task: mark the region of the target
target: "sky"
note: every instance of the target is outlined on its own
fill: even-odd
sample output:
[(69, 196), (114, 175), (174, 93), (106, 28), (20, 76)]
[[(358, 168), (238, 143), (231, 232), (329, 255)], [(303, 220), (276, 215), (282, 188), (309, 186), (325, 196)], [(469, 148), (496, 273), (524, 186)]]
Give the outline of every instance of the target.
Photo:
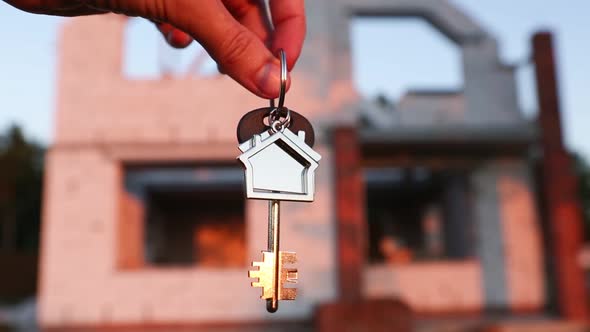
[[(569, 147), (590, 159), (590, 31), (590, 0), (559, 0), (450, 0), (498, 39), (501, 58), (506, 64), (517, 64), (519, 69), (517, 74), (519, 101), (525, 116), (533, 119), (536, 108), (532, 68), (528, 61), (530, 57), (530, 39), (534, 32), (545, 28), (556, 33), (556, 40), (562, 110), (566, 142)], [(353, 49), (353, 75), (357, 89), (368, 98), (382, 93), (395, 100), (408, 88), (460, 88), (462, 84), (460, 57), (457, 47), (420, 19), (353, 19), (350, 26)], [(27, 135), (43, 143), (51, 144), (53, 133), (53, 117), (55, 110), (56, 55), (59, 27), (66, 20), (62, 18), (23, 13), (0, 1), (0, 38), (2, 45), (0, 56), (0, 129), (16, 122), (24, 128)], [(188, 51), (180, 52), (162, 47), (162, 42), (149, 23), (134, 19), (128, 31), (129, 35), (138, 37), (128, 44), (124, 71), (128, 76), (140, 78), (156, 76), (159, 68), (173, 60), (180, 63), (172, 69), (184, 73), (200, 49), (198, 45), (193, 45)], [(205, 74), (214, 74), (216, 65), (207, 60), (201, 70)], [(161, 59), (168, 59), (163, 65)]]

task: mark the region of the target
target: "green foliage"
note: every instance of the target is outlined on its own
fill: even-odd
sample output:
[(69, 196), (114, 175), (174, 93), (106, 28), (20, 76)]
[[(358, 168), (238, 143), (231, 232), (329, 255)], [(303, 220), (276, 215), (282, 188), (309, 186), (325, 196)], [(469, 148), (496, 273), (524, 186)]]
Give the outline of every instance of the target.
[(40, 227), (41, 205), (44, 148), (33, 142), (27, 141), (19, 127), (14, 126), (7, 129), (5, 133), (0, 135), (0, 249), (11, 251), (35, 252), (38, 247)]
[(575, 154), (573, 155), (575, 170), (579, 180), (578, 183), (579, 194), (582, 206), (583, 213), (586, 232), (586, 238), (590, 240), (590, 166), (586, 160), (579, 155)]
[(395, 103), (384, 94), (382, 92), (375, 97), (375, 101), (379, 107), (384, 108), (389, 108), (389, 109), (393, 108), (394, 104)]

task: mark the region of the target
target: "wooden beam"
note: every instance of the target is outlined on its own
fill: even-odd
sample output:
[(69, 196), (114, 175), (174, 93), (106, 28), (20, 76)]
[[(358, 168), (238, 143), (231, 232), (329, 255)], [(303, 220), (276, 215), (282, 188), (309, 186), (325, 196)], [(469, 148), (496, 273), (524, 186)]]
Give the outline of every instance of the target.
[(360, 145), (357, 132), (354, 128), (343, 127), (335, 129), (333, 136), (335, 159), (335, 176), (338, 231), (338, 245), (339, 287), (340, 301), (353, 302), (360, 301), (362, 297), (362, 277), (366, 255), (367, 227), (365, 217), (365, 193), (362, 175)]
[(539, 111), (539, 123), (541, 127), (541, 142), (543, 154), (542, 169), (542, 190), (549, 228), (552, 256), (557, 285), (557, 304), (561, 315), (570, 320), (583, 320), (588, 318), (588, 304), (584, 273), (581, 266), (576, 261), (583, 243), (583, 232), (582, 213), (579, 201), (577, 186), (577, 180), (573, 172), (571, 159), (563, 144), (557, 77), (552, 37), (550, 33), (544, 32), (535, 34), (533, 44)]

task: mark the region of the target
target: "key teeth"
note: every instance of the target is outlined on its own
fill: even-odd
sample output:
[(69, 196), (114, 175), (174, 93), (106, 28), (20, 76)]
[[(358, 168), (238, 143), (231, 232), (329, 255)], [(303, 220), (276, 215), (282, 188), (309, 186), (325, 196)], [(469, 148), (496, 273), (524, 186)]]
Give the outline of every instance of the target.
[[(274, 296), (273, 292), (274, 286), (271, 285), (274, 276), (272, 273), (274, 265), (274, 253), (267, 251), (263, 251), (263, 257), (262, 261), (254, 261), (251, 265), (256, 269), (248, 271), (249, 278), (257, 278), (257, 280), (251, 282), (251, 286), (262, 288), (262, 294), (261, 299), (272, 299)], [(297, 261), (296, 253), (292, 252), (281, 252), (279, 257), (280, 261), (279, 266), (280, 270), (279, 281), (279, 289), (278, 300), (295, 300), (297, 293), (297, 288), (285, 288), (284, 283), (297, 283), (298, 279), (298, 272), (297, 268), (291, 267), (282, 267), (285, 265), (295, 264)]]
[[(261, 276), (261, 272), (259, 268), (258, 270), (252, 270), (248, 271), (248, 277), (250, 278), (254, 278), (257, 280), (252, 282), (251, 281), (251, 286), (254, 287), (263, 287), (262, 283), (260, 281)], [(252, 262), (253, 267), (255, 263), (258, 263), (256, 262)]]
[(295, 268), (285, 268), (283, 272), (285, 275), (285, 282), (292, 283), (297, 283), (298, 279), (298, 270)]

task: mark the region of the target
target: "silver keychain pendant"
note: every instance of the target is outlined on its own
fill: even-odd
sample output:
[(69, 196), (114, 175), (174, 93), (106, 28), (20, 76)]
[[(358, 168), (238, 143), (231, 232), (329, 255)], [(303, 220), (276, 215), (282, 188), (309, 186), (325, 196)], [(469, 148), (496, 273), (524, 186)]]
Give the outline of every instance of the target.
[(284, 106), (287, 78), (286, 54), (280, 49), (281, 73), (280, 99), (276, 108), (272, 99), (270, 105), (272, 109), (268, 115), (268, 125), (261, 124), (238, 126), (238, 137), (242, 137), (241, 128), (265, 128), (262, 132), (254, 134), (252, 138), (238, 145), (242, 153), (238, 158), (245, 168), (245, 196), (250, 199), (269, 199), (268, 234), (268, 243), (267, 250), (262, 252), (262, 261), (251, 263), (256, 269), (249, 272), (249, 277), (258, 279), (251, 286), (262, 288), (261, 298), (266, 300), (267, 312), (277, 312), (279, 300), (296, 300), (297, 288), (288, 288), (284, 285), (297, 282), (298, 273), (296, 268), (284, 266), (296, 264), (297, 258), (296, 253), (281, 251), (279, 247), (280, 217), (280, 200), (310, 202), (314, 200), (315, 192), (315, 172), (318, 167), (321, 156), (306, 143), (306, 132), (298, 129), (296, 134), (289, 129), (291, 122), (291, 111)]
[(252, 199), (282, 200), (295, 201), (305, 201), (310, 202), (314, 200), (315, 188), (315, 172), (319, 164), (321, 156), (305, 143), (305, 131), (299, 131), (297, 136), (287, 128), (271, 133), (265, 132), (255, 136), (249, 141), (242, 143), (239, 148), (244, 153), (238, 157), (245, 167), (246, 197)]

